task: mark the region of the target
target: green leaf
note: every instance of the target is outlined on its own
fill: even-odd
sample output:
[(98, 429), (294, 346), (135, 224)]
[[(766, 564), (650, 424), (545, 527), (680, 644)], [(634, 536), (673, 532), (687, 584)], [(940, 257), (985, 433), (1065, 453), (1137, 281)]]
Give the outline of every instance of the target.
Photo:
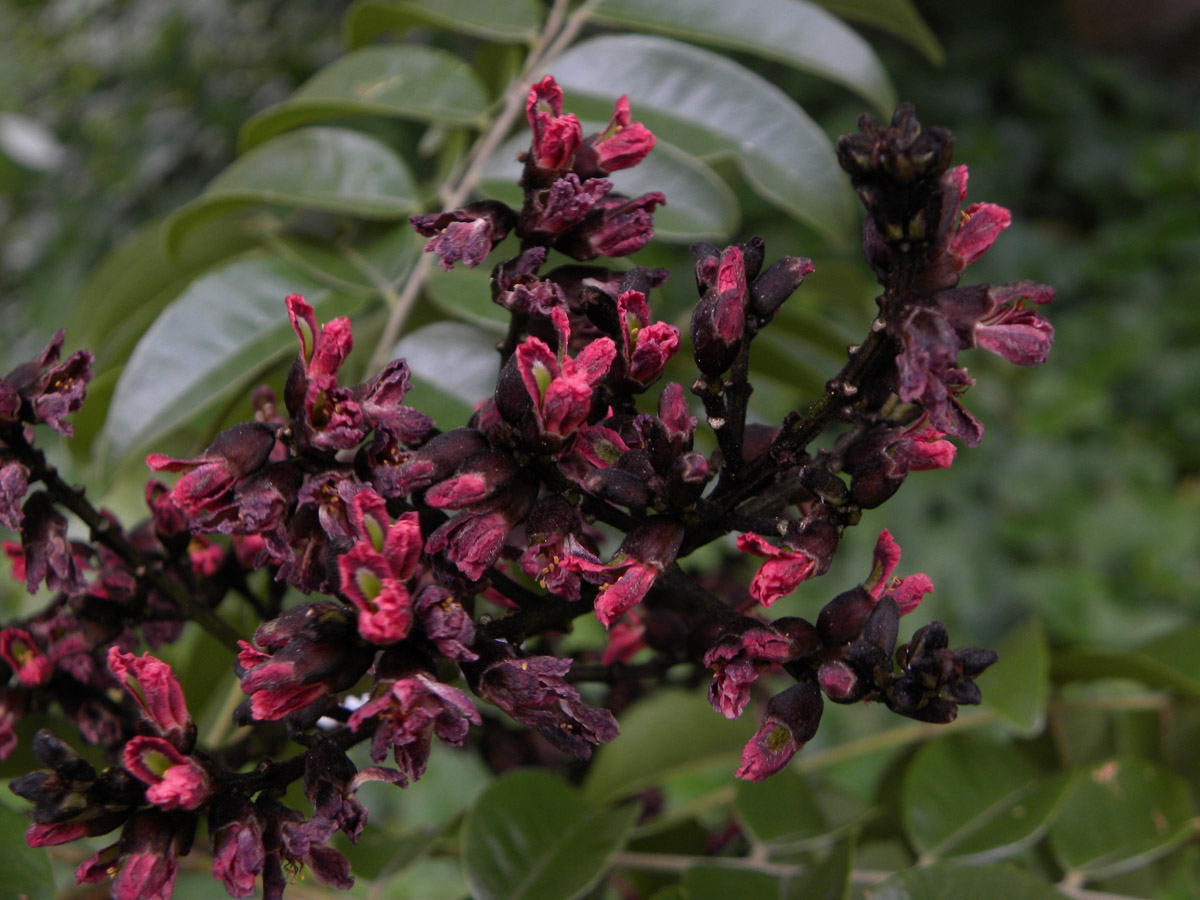
[(897, 102), (894, 90), (881, 63), (869, 43), (822, 7), (804, 0), (742, 0), (735, 4), (719, 0), (603, 0), (591, 17), (605, 24), (658, 33), (769, 58), (844, 85), (875, 105), (878, 110), (890, 118)]
[(283, 301), (288, 294), (301, 293), (316, 309), (320, 321), (348, 312), (362, 300), (340, 296), (283, 260), (258, 254), (236, 259), (192, 282), (165, 310), (137, 344), (117, 384), (101, 438), (101, 454), (111, 466), (137, 451), (143, 450), (206, 410), (230, 402), (265, 368), (295, 352), (295, 339)]
[(231, 209), (272, 205), (325, 211), (370, 219), (399, 219), (416, 210), (418, 204), (414, 180), (405, 162), (381, 141), (350, 129), (315, 127), (292, 131), (251, 150), (214, 178), (203, 194), (171, 215), (164, 226), (164, 240), (169, 251), (175, 251), (184, 235), (198, 224)]
[(0, 844), (5, 850), (0, 856), (0, 900), (40, 900), (54, 896), (55, 892), (49, 857), (45, 849), (27, 847), (24, 836), (30, 821), (20, 813), (0, 804)]
[(343, 18), (343, 37), (348, 46), (355, 47), (372, 42), (384, 36), (401, 35), (416, 25), (431, 25), (498, 42), (515, 43), (531, 41), (539, 30), (544, 12), (543, 5), (533, 0), (414, 0), (356, 0)]
[(703, 693), (673, 689), (662, 691), (630, 707), (621, 717), (621, 739), (598, 748), (584, 784), (584, 794), (593, 801), (602, 801), (631, 794), (671, 776), (708, 767), (726, 760), (732, 769), (758, 724), (747, 715), (731, 723), (714, 711)]
[(615, 97), (628, 93), (634, 115), (664, 140), (684, 148), (701, 159), (733, 157), (754, 190), (799, 220), (810, 223), (834, 238), (848, 243), (854, 230), (854, 207), (848, 181), (839, 168), (831, 141), (802, 109), (769, 82), (728, 58), (698, 47), (655, 36), (617, 35), (588, 39), (566, 52), (554, 64), (554, 75), (571, 97), (566, 106), (580, 115), (607, 120)]
[(939, 863), (903, 872), (871, 888), (869, 893), (871, 900), (987, 900), (1066, 900), (1066, 896), (1052, 886), (1026, 871), (1002, 864), (968, 865), (957, 863)]
[(1049, 693), (1049, 679), (1050, 657), (1044, 627), (1039, 619), (1033, 617), (1011, 631), (997, 648), (1000, 660), (988, 670), (983, 680), (984, 702), (1026, 736), (1036, 736), (1044, 726)]
[(213, 220), (208, 228), (199, 228), (173, 258), (168, 257), (163, 246), (162, 233), (163, 218), (146, 224), (122, 240), (103, 258), (84, 283), (73, 313), (72, 338), (96, 353), (98, 369), (122, 363), (144, 330), (165, 306), (200, 272), (217, 262), (247, 249), (245, 236), (229, 221)]
[(842, 18), (871, 25), (899, 37), (921, 52), (933, 65), (942, 66), (945, 61), (945, 54), (936, 36), (926, 23), (910, 0), (816, 0), (823, 6)]
[(1047, 829), (1069, 781), (1064, 776), (1046, 780), (1040, 767), (1016, 748), (975, 738), (954, 737), (929, 743), (917, 753), (904, 778), (902, 790), (902, 809), (905, 831), (914, 846), (926, 859), (951, 856), (993, 860), (1010, 856), (1038, 840)]
[(864, 820), (870, 811), (865, 804), (857, 798), (827, 789), (822, 799), (806, 779), (789, 768), (763, 782), (757, 783), (740, 781), (737, 785), (735, 811), (755, 843), (767, 844), (776, 850), (796, 851), (816, 844), (832, 842), (836, 837)]
[(593, 807), (575, 790), (547, 772), (524, 770), (505, 775), (485, 790), (467, 816), (463, 832), (463, 859), (466, 878), (475, 900), (570, 900), (583, 894), (601, 879), (612, 858), (624, 845), (639, 810), (633, 805), (611, 810)]
[(761, 872), (732, 869), (715, 865), (697, 865), (687, 870), (682, 880), (682, 886), (687, 900), (730, 900), (734, 898), (741, 900), (779, 900), (781, 886), (777, 877)]
[(369, 46), (346, 54), (314, 75), (286, 100), (254, 115), (241, 127), (238, 145), (243, 152), (281, 133), (312, 122), (366, 115), (396, 117), (452, 125), (479, 125), (485, 118), (489, 103), (486, 90), (469, 65), (459, 57), (447, 51), (417, 44)]
[(1052, 663), (1052, 676), (1058, 680), (1101, 678), (1131, 678), (1152, 687), (1173, 690), (1195, 698), (1200, 696), (1200, 655), (1195, 652), (1200, 643), (1200, 625), (1194, 625), (1170, 633), (1131, 651), (1112, 648), (1072, 648), (1055, 654)]
[(412, 373), (415, 390), (425, 384), (433, 386), (459, 400), (469, 410), (494, 393), (500, 358), (495, 348), (497, 341), (496, 335), (464, 323), (436, 322), (422, 327), (404, 336), (393, 349), (393, 358), (405, 358)]
[(1123, 757), (1095, 765), (1076, 777), (1063, 801), (1057, 820), (1051, 829), (1051, 847), (1065, 870), (1099, 878), (1138, 868), (1165, 854), (1191, 836), (1196, 829), (1195, 810), (1187, 781), (1152, 762), (1132, 757)]
[(789, 883), (785, 894), (786, 900), (845, 900), (849, 893), (851, 884), (850, 878), (855, 854), (855, 841), (847, 840), (836, 845), (824, 860), (814, 866), (811, 871)]
[[(615, 191), (631, 197), (658, 190), (666, 195), (667, 204), (654, 213), (654, 238), (671, 242), (688, 243), (698, 240), (723, 240), (735, 233), (740, 223), (740, 210), (736, 196), (725, 181), (703, 162), (680, 148), (660, 139), (651, 153), (636, 167), (615, 172), (609, 176)], [(528, 135), (521, 135), (508, 142), (492, 156), (484, 171), (481, 188), (488, 195), (519, 208), (523, 194), (517, 184), (523, 167), (516, 159), (517, 153), (529, 147)], [(585, 122), (585, 133), (602, 130), (605, 126), (599, 123), (590, 129)]]

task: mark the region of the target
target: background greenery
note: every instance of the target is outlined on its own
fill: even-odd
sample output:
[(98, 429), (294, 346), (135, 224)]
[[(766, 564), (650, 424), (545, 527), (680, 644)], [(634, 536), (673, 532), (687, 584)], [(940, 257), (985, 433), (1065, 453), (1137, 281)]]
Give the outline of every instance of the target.
[[(988, 433), (948, 471), (914, 476), (894, 501), (866, 516), (830, 573), (779, 605), (781, 614), (811, 615), (829, 595), (861, 580), (875, 535), (888, 526), (905, 550), (904, 572), (927, 571), (937, 587), (910, 627), (940, 617), (962, 641), (999, 646), (1003, 661), (981, 681), (987, 705), (948, 729), (907, 725), (873, 709), (829, 709), (818, 740), (766, 786), (734, 785), (730, 772), (750, 724), (717, 718), (697, 691), (657, 695), (622, 713), (622, 737), (568, 782), (535, 772), (497, 778), (468, 753), (438, 752), (419, 785), (370, 795), (373, 836), (351, 851), (361, 887), (389, 897), (511, 897), (502, 872), (543, 862), (553, 876), (521, 896), (802, 897), (1051, 896), (1095, 892), (1170, 900), (1200, 896), (1194, 846), (1200, 581), (1200, 215), (1200, 95), (1193, 59), (1153, 32), (1117, 50), (1081, 36), (1062, 7), (1033, 2), (920, 3), (927, 27), (903, 4), (881, 0), (830, 0), (825, 4), (867, 39), (828, 59), (807, 48), (845, 33), (796, 0), (761, 4), (778, 14), (731, 32), (692, 10), (680, 45), (644, 35), (646, 10), (703, 7), (697, 0), (638, 4), (607, 0), (555, 72), (568, 89), (568, 107), (603, 122), (614, 93), (630, 90), (635, 114), (666, 139), (628, 190), (656, 189), (670, 176), (659, 244), (636, 261), (675, 269), (654, 310), (683, 323), (692, 300), (686, 241), (765, 235), (769, 255), (812, 255), (818, 269), (757, 347), (755, 413), (769, 421), (811, 398), (870, 320), (873, 285), (854, 243), (853, 209), (846, 186), (821, 181), (820, 145), (798, 108), (833, 138), (866, 109), (881, 117), (895, 96), (915, 102), (923, 123), (950, 125), (971, 175), (971, 197), (1011, 207), (1015, 224), (969, 275), (979, 280), (1032, 278), (1056, 285), (1056, 346), (1046, 367), (1017, 373), (979, 353), (969, 363), (980, 384), (967, 397)], [(146, 449), (189, 452), (243, 412), (245, 385), (280, 382), (293, 340), (278, 300), (297, 289), (317, 303), (320, 317), (352, 313), (361, 371), (418, 254), (403, 217), (439, 205), (436, 195), (517, 74), (545, 10), (537, 2), (496, 4), (504, 16), (480, 17), (476, 3), (376, 2), (303, 4), (224, 0), (179, 4), (133, 1), (0, 4), (0, 357), (1, 370), (41, 347), (53, 327), (66, 326), (68, 346), (92, 346), (100, 371), (64, 462), (110, 506), (136, 517)], [(452, 426), (489, 373), (437, 359), (452, 346), (485, 347), (500, 322), (477, 272), (433, 277), (404, 323), (421, 405)], [(682, 122), (650, 104), (656, 61), (720, 83), (738, 104)], [(194, 684), (232, 680), (222, 655), (195, 636), (178, 651)], [(348, 47), (405, 40), (404, 62), (358, 55), (365, 72), (338, 70), (300, 88), (322, 66), (345, 66)], [(490, 859), (491, 833), (528, 833), (547, 859)], [(18, 876), (69, 884), (68, 865), (13, 853)], [(662, 811), (636, 824), (623, 798), (657, 788)], [(520, 136), (484, 170), (484, 189), (500, 193)], [(220, 889), (200, 871), (182, 877), (176, 897), (208, 897)], [(582, 844), (553, 840), (583, 816)], [(5, 585), (7, 610), (38, 604)], [(24, 823), (11, 815), (0, 820), (9, 847)], [(366, 96), (351, 89), (369, 74), (379, 88)], [(811, 166), (801, 178), (787, 170), (789, 156)], [(22, 750), (3, 774), (30, 767)], [(215, 721), (223, 692), (200, 715)], [(308, 881), (288, 894), (320, 895)], [(781, 105), (766, 81), (797, 102)]]

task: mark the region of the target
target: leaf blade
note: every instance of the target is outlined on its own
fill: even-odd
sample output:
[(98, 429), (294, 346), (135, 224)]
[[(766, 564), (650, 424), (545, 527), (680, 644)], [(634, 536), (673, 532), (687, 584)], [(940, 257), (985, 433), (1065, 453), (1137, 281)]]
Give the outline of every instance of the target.
[(289, 98), (252, 116), (241, 128), (238, 145), (242, 153), (298, 125), (335, 118), (359, 116), (386, 116), (455, 125), (476, 125), (485, 117), (489, 103), (485, 88), (466, 61), (447, 51), (415, 44), (371, 46), (352, 51), (316, 73)]
[(603, 0), (592, 16), (598, 21), (749, 53), (775, 60), (843, 85), (873, 104), (880, 113), (890, 116), (896, 104), (896, 93), (877, 55), (864, 39), (819, 5), (802, 0), (743, 0), (737, 4), (712, 0)]
[(577, 792), (550, 774), (534, 770), (519, 770), (503, 776), (485, 790), (467, 816), (463, 833), (464, 873), (473, 895), (481, 900), (570, 900), (583, 894), (601, 879), (613, 855), (624, 845), (638, 811), (632, 806), (609, 810), (592, 807)]

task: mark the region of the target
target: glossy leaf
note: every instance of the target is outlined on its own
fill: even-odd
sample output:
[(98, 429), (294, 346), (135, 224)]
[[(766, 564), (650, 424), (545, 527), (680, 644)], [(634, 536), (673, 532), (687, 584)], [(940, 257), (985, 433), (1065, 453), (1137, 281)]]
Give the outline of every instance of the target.
[(901, 38), (923, 53), (931, 63), (941, 66), (945, 60), (945, 54), (937, 38), (910, 0), (816, 0), (823, 6), (842, 18), (874, 26)]
[(1010, 632), (996, 649), (1000, 660), (983, 675), (982, 691), (985, 703), (1027, 737), (1039, 734), (1044, 725), (1049, 694), (1049, 678), (1050, 656), (1044, 628), (1040, 620), (1030, 619)]
[(562, 55), (554, 64), (554, 75), (569, 94), (566, 107), (583, 116), (606, 120), (616, 97), (628, 93), (634, 115), (665, 141), (684, 147), (701, 159), (733, 157), (755, 190), (799, 220), (808, 222), (835, 238), (848, 241), (853, 231), (854, 207), (847, 180), (838, 166), (831, 141), (802, 109), (769, 82), (730, 59), (702, 48), (655, 36), (614, 34), (585, 40)]
[(530, 41), (540, 27), (545, 8), (535, 0), (417, 0), (356, 0), (343, 18), (343, 36), (348, 46), (355, 47), (372, 42), (384, 36), (402, 34), (416, 25), (429, 25), (495, 41), (513, 43)]
[(638, 811), (634, 805), (613, 809), (599, 809), (586, 802), (580, 793), (546, 771), (520, 770), (503, 776), (486, 790), (468, 814), (463, 831), (463, 859), (466, 878), (475, 900), (570, 900), (583, 894), (603, 876), (613, 855), (623, 847)]
[(170, 216), (164, 227), (164, 239), (169, 250), (174, 250), (187, 232), (201, 222), (234, 208), (272, 205), (325, 211), (372, 219), (397, 219), (417, 210), (416, 186), (405, 162), (379, 140), (349, 129), (313, 127), (290, 132), (251, 150), (214, 178), (202, 195)]
[(846, 840), (835, 846), (823, 860), (815, 864), (811, 870), (804, 875), (791, 881), (786, 887), (785, 900), (843, 900), (848, 896), (851, 886), (851, 875), (855, 854), (855, 840)]
[(789, 769), (785, 770), (760, 783), (738, 781), (735, 810), (752, 840), (782, 850), (798, 850), (815, 844), (832, 842), (836, 837), (864, 820), (869, 811), (860, 799), (826, 790), (826, 795), (823, 799), (804, 777)]
[(737, 3), (714, 0), (603, 0), (592, 16), (600, 22), (634, 30), (647, 31), (765, 57), (840, 83), (874, 104), (877, 110), (890, 118), (897, 102), (894, 90), (881, 63), (868, 42), (819, 5), (802, 0), (741, 0)]
[(237, 259), (192, 282), (162, 313), (136, 346), (118, 382), (101, 439), (106, 462), (112, 466), (136, 451), (147, 449), (172, 430), (195, 419), (201, 411), (228, 403), (265, 367), (296, 352), (295, 338), (283, 302), (288, 293), (301, 293), (316, 308), (318, 320), (322, 321), (347, 312), (360, 301), (340, 296), (279, 258), (254, 255)]
[[(740, 225), (740, 212), (737, 198), (724, 180), (698, 158), (660, 138), (651, 153), (636, 167), (615, 172), (610, 175), (615, 191), (631, 197), (658, 190), (666, 195), (667, 204), (654, 212), (654, 237), (663, 241), (688, 243), (698, 240), (723, 240), (734, 234)], [(523, 194), (517, 184), (523, 168), (516, 158), (517, 153), (529, 148), (529, 134), (522, 134), (507, 143), (493, 155), (484, 171), (482, 186), (487, 195), (519, 208)], [(603, 130), (604, 123), (584, 123), (585, 134)]]
[(452, 322), (436, 322), (422, 327), (404, 336), (394, 348), (393, 357), (406, 359), (413, 376), (414, 390), (426, 385), (433, 386), (457, 399), (469, 410), (491, 395), (495, 389), (500, 357), (496, 351), (497, 336), (467, 324)]
[(418, 44), (368, 46), (345, 55), (318, 72), (286, 100), (255, 115), (242, 126), (238, 143), (243, 152), (287, 130), (313, 122), (367, 115), (405, 118), (451, 125), (478, 125), (489, 107), (486, 90), (469, 65), (458, 56), (447, 51)]
[(780, 900), (780, 880), (775, 876), (760, 872), (733, 869), (716, 865), (697, 865), (687, 870), (681, 882), (685, 896), (690, 900), (765, 900)]
[(1188, 782), (1149, 761), (1131, 757), (1123, 757), (1092, 766), (1075, 779), (1063, 801), (1057, 820), (1051, 830), (1051, 847), (1065, 870), (1082, 873), (1093, 878), (1107, 876), (1143, 866), (1173, 849), (1196, 832), (1195, 811)]
[(727, 761), (732, 772), (746, 742), (759, 725), (748, 715), (734, 721), (725, 720), (713, 711), (704, 694), (696, 691), (664, 690), (635, 704), (621, 715), (621, 739), (598, 748), (583, 786), (585, 795), (595, 802), (629, 795), (671, 776), (708, 767)]
[(1046, 778), (1039, 766), (1012, 745), (1003, 745), (976, 738), (952, 738), (929, 743), (918, 752), (904, 777), (901, 800), (905, 831), (914, 847), (926, 858), (954, 856), (993, 860), (1010, 856), (1039, 839), (1048, 827), (1068, 782), (1064, 777)]
[(1200, 624), (1170, 632), (1134, 650), (1094, 647), (1070, 648), (1054, 655), (1052, 662), (1052, 675), (1059, 680), (1090, 678), (1128, 678), (1140, 681), (1149, 686), (1177, 691), (1193, 698), (1200, 697), (1200, 655), (1195, 652), (1200, 643)]
[(208, 228), (199, 228), (173, 258), (166, 253), (162, 237), (163, 219), (157, 219), (146, 224), (116, 244), (89, 276), (80, 293), (73, 317), (72, 337), (96, 353), (98, 370), (122, 363), (140, 336), (158, 314), (197, 274), (217, 262), (246, 249), (246, 238), (233, 220), (212, 220)]
[(25, 843), (25, 832), (31, 821), (23, 815), (0, 803), (0, 845), (5, 849), (0, 855), (0, 896), (8, 900), (40, 900), (54, 896), (55, 892), (49, 857), (45, 849), (28, 847)]
[(1067, 900), (1066, 896), (1050, 884), (1039, 879), (1027, 871), (1003, 864), (972, 865), (945, 862), (912, 869), (892, 877), (869, 890), (871, 900), (989, 900)]

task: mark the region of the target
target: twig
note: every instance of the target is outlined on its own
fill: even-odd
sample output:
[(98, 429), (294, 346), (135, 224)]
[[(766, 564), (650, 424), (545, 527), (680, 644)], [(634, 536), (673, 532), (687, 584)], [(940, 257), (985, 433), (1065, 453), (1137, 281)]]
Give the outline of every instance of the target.
[[(451, 209), (462, 205), (476, 185), (486, 164), (523, 111), (528, 81), (532, 74), (545, 66), (568, 46), (585, 23), (598, 0), (588, 0), (569, 16), (565, 17), (568, 0), (555, 0), (545, 25), (521, 73), (509, 86), (505, 94), (503, 107), (488, 129), (482, 133), (466, 156), (465, 168), (452, 189), (442, 194), (443, 208)], [(396, 297), (369, 363), (368, 371), (376, 371), (385, 365), (409, 312), (431, 271), (433, 256), (423, 253)]]
[(73, 513), (89, 528), (91, 539), (109, 548), (126, 564), (138, 580), (146, 582), (171, 599), (193, 620), (228, 647), (236, 651), (239, 637), (236, 631), (209, 608), (199, 603), (180, 585), (170, 580), (162, 570), (140, 553), (117, 527), (91, 504), (83, 490), (69, 486), (47, 461), (43, 452), (26, 441), (18, 426), (5, 430), (0, 438), (30, 472), (31, 478), (42, 483), (54, 500)]

